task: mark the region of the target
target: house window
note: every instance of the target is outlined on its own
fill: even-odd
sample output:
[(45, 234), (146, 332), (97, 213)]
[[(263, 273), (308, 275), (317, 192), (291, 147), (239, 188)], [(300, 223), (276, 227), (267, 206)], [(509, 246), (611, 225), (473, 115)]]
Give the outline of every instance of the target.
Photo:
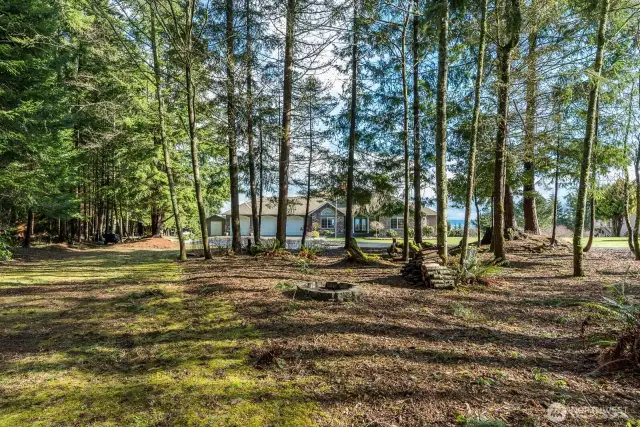
[(368, 226), (367, 228), (368, 223), (368, 219), (366, 218), (355, 218), (354, 221), (354, 231), (357, 232), (367, 232)]
[(321, 220), (321, 228), (324, 229), (333, 229), (334, 227), (335, 221), (334, 217), (322, 217)]
[(402, 218), (391, 218), (390, 224), (390, 228), (393, 229), (403, 229), (404, 227), (404, 219)]

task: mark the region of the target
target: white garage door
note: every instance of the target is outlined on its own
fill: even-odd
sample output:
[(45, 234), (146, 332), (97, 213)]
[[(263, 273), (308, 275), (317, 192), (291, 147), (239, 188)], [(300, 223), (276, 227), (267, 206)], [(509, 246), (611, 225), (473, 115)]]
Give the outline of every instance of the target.
[(212, 221), (210, 222), (210, 226), (209, 235), (212, 236), (222, 236), (223, 234), (223, 222), (221, 221)]
[(304, 218), (297, 216), (287, 216), (286, 232), (287, 236), (302, 236), (303, 230)]
[(277, 227), (276, 217), (270, 216), (263, 216), (261, 220), (261, 236), (267, 237), (276, 235), (276, 231)]
[[(240, 235), (243, 236), (249, 236), (249, 230), (250, 218), (247, 216), (240, 216)], [(230, 231), (232, 235), (232, 228), (230, 225)]]
[(241, 216), (240, 219), (240, 228), (241, 236), (249, 236), (250, 234), (249, 230), (250, 228), (250, 218), (246, 216)]

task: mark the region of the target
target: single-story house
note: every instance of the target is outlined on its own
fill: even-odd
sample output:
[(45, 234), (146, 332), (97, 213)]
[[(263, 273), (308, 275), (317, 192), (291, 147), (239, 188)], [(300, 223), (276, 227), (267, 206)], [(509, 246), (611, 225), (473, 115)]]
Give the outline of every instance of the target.
[[(344, 236), (345, 226), (346, 208), (339, 203), (337, 207), (335, 202), (317, 198), (310, 199), (309, 218), (305, 226), (304, 221), (306, 202), (306, 198), (301, 196), (289, 197), (286, 231), (287, 236), (302, 236), (303, 231), (310, 232), (315, 229)], [(354, 206), (353, 231), (354, 236), (364, 236), (372, 234), (370, 226), (372, 221), (382, 222), (386, 230), (391, 229), (402, 235), (404, 228), (404, 220), (401, 213), (396, 216), (370, 216), (363, 207)], [(278, 204), (276, 198), (262, 198), (262, 215), (260, 219), (261, 237), (272, 237), (276, 235), (276, 224)], [(207, 218), (207, 225), (210, 236), (230, 235), (231, 211), (227, 210), (218, 215)], [(240, 231), (242, 236), (249, 236), (253, 233), (251, 203), (248, 201), (240, 204), (239, 208), (240, 220)], [(423, 206), (422, 213), (423, 226), (429, 225), (435, 227), (436, 223), (436, 211)], [(408, 226), (413, 227), (413, 215), (411, 213)]]

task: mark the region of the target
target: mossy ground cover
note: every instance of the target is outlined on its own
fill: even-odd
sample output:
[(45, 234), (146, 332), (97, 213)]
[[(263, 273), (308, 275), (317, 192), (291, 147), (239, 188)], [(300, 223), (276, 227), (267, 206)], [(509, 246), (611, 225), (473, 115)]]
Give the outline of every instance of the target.
[(301, 398), (296, 382), (278, 380), (252, 367), (249, 361), (249, 351), (260, 343), (257, 331), (238, 318), (231, 303), (210, 294), (193, 292), (182, 284), (180, 266), (172, 260), (173, 252), (145, 250), (102, 249), (83, 251), (30, 251), (28, 259), (0, 264), (0, 426), (41, 425), (289, 425), (309, 425), (314, 421), (315, 405)]

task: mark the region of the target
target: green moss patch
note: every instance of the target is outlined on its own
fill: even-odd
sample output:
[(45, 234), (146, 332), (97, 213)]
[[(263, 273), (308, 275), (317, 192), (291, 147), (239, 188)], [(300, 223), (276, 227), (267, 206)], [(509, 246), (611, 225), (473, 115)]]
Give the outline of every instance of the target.
[(258, 332), (238, 319), (232, 305), (212, 295), (186, 293), (181, 284), (179, 266), (171, 260), (173, 254), (157, 251), (83, 251), (69, 258), (25, 263), (13, 263), (0, 269), (0, 426), (77, 424), (110, 425), (247, 425), (313, 425), (316, 406), (303, 397), (295, 382), (277, 380), (253, 368), (248, 362), (249, 349), (259, 344)]

